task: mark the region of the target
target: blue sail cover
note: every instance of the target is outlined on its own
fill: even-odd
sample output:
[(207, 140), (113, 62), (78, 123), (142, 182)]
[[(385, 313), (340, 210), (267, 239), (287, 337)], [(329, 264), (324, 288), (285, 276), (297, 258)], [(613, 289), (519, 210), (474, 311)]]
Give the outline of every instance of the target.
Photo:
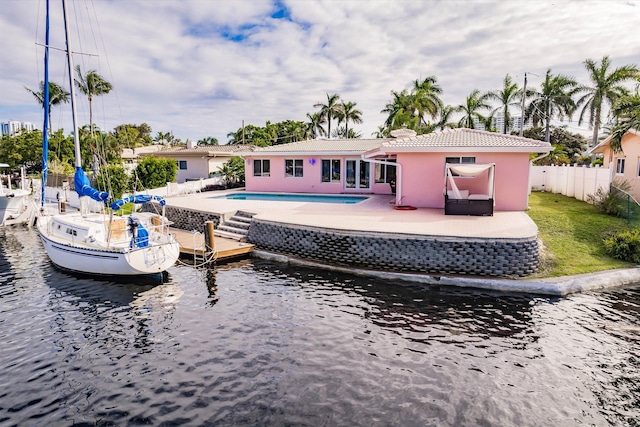
[(126, 203), (143, 204), (153, 200), (159, 201), (160, 206), (165, 206), (166, 202), (161, 196), (148, 195), (144, 194), (140, 194), (136, 195), (132, 195), (125, 198), (114, 201), (111, 205), (111, 208), (116, 211), (122, 208)]
[(79, 197), (87, 196), (94, 200), (102, 202), (106, 201), (109, 197), (109, 193), (97, 190), (91, 187), (90, 182), (88, 178), (85, 173), (81, 167), (77, 167), (74, 178), (75, 189)]

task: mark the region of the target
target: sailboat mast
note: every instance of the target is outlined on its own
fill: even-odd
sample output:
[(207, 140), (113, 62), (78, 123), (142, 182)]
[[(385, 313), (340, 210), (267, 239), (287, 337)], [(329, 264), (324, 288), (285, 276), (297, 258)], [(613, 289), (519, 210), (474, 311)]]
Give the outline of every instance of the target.
[(48, 168), (48, 143), (50, 99), (49, 86), (49, 56), (50, 28), (49, 5), (49, 0), (46, 0), (45, 43), (44, 70), (43, 97), (43, 108), (44, 112), (43, 127), (43, 141), (42, 164), (42, 174), (41, 197), (41, 207), (44, 207), (45, 197), (45, 190), (47, 182)]
[(62, 0), (64, 24), (65, 29), (66, 47), (68, 69), (70, 89), (70, 94), (72, 111), (72, 115), (74, 131), (75, 162), (76, 169), (82, 166), (80, 150), (80, 145), (77, 118), (76, 103), (74, 78), (73, 77), (73, 66), (72, 53), (70, 45), (70, 34), (67, 16), (67, 0)]

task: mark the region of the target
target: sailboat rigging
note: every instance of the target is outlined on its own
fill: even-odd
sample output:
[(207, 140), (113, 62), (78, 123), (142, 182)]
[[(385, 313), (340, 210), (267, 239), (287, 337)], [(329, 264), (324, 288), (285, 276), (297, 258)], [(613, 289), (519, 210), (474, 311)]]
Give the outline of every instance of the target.
[[(49, 257), (54, 264), (63, 269), (86, 274), (116, 276), (130, 276), (154, 274), (163, 272), (175, 263), (179, 255), (179, 244), (168, 231), (169, 222), (165, 216), (165, 201), (159, 196), (136, 195), (121, 201), (114, 201), (108, 213), (104, 209), (100, 212), (89, 212), (88, 199), (92, 199), (106, 204), (110, 198), (107, 192), (97, 190), (91, 187), (89, 179), (82, 168), (73, 76), (73, 63), (67, 14), (67, 1), (62, 0), (63, 19), (65, 30), (67, 64), (70, 87), (70, 94), (74, 132), (75, 172), (74, 181), (75, 189), (80, 198), (80, 210), (73, 212), (62, 212), (52, 215), (45, 215), (43, 208), (37, 222), (37, 228), (43, 244)], [(46, 184), (47, 162), (48, 88), (49, 0), (46, 0), (46, 26), (44, 107), (43, 150), (43, 186), (42, 202), (44, 205), (44, 188)], [(162, 214), (155, 214), (151, 212), (139, 212), (121, 216), (113, 215), (126, 203), (146, 203), (153, 199), (162, 207)]]

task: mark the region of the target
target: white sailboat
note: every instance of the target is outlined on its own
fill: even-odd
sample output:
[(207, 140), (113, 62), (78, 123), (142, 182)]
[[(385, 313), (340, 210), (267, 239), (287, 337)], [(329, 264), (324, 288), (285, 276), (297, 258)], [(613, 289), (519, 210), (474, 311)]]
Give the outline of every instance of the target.
[[(22, 223), (28, 224), (28, 216), (33, 220), (33, 215), (28, 215), (33, 213), (30, 196), (30, 191), (23, 189), (13, 189), (11, 183), (11, 178), (9, 174), (0, 174), (0, 226)], [(10, 164), (0, 163), (0, 169), (9, 168)]]
[[(138, 195), (132, 196), (111, 203), (110, 212), (90, 212), (87, 204), (88, 198), (106, 203), (109, 198), (108, 193), (91, 188), (89, 180), (82, 169), (76, 113), (72, 57), (69, 42), (69, 30), (66, 12), (67, 8), (66, 0), (62, 0), (64, 23), (65, 27), (67, 62), (70, 87), (72, 114), (74, 129), (75, 159), (76, 170), (74, 179), (75, 189), (80, 197), (81, 206), (79, 211), (58, 213), (53, 215), (40, 215), (37, 220), (37, 229), (50, 260), (60, 268), (75, 272), (93, 275), (120, 276), (130, 276), (156, 274), (165, 271), (175, 263), (179, 256), (179, 244), (173, 236), (167, 232), (169, 223), (164, 214), (164, 201), (160, 196)], [(47, 23), (47, 33), (45, 47), (45, 60), (43, 148), (43, 190), (46, 184), (47, 165), (48, 89), (48, 50), (49, 40)], [(114, 214), (126, 203), (145, 203), (154, 200), (158, 201), (162, 209), (161, 214), (146, 212), (120, 216)], [(48, 21), (49, 1), (47, 0), (47, 21)]]

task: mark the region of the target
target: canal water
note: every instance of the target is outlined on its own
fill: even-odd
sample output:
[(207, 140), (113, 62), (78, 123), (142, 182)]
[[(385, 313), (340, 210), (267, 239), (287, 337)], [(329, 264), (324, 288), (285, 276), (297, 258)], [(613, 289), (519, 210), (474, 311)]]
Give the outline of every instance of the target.
[(34, 230), (16, 229), (0, 231), (0, 426), (161, 426), (599, 426), (640, 426), (640, 287), (552, 298), (411, 285), (295, 267), (259, 260), (245, 260), (203, 271), (187, 266), (173, 266), (163, 283), (125, 283), (74, 277), (58, 271), (49, 264)]

